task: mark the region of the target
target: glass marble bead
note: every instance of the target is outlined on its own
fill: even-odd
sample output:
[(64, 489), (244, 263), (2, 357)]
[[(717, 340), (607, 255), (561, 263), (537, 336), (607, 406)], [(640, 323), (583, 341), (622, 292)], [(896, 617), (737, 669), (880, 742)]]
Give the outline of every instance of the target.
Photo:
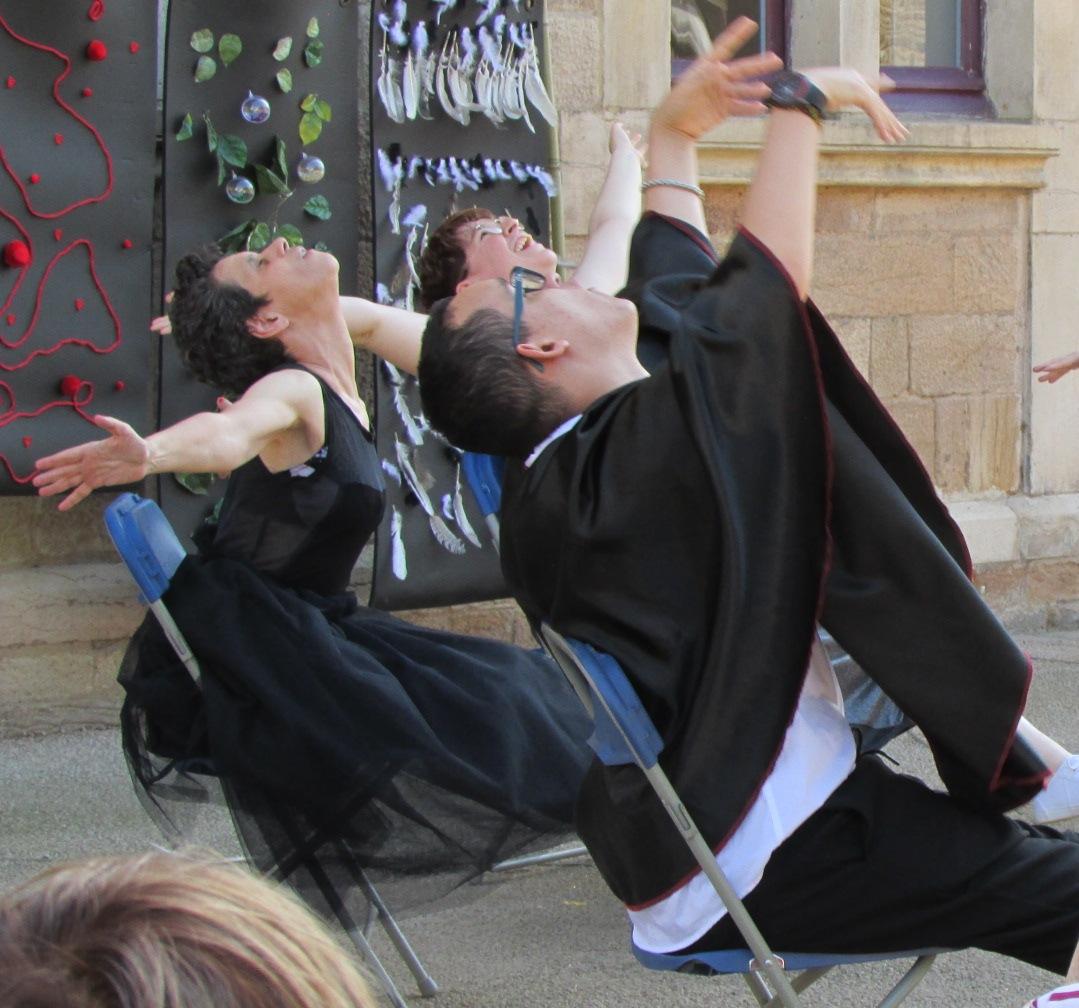
[(271, 112), (270, 104), (264, 97), (256, 95), (250, 90), (241, 107), (241, 114), (246, 121), (253, 124), (260, 124), (265, 122), (269, 119)]
[(315, 183), (321, 180), (325, 174), (325, 164), (319, 157), (302, 153), (297, 166), (297, 176), (304, 183)]
[(255, 187), (252, 181), (244, 176), (233, 173), (225, 187), (225, 191), (228, 199), (237, 204), (245, 204), (251, 202), (255, 195)]

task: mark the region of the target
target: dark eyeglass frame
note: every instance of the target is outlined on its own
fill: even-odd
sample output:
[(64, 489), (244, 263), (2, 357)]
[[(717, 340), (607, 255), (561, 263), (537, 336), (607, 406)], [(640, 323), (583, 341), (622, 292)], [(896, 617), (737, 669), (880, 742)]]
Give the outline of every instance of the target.
[[(512, 269), (510, 275), (510, 283), (514, 292), (514, 311), (512, 337), (512, 344), (515, 349), (519, 347), (525, 294), (542, 289), (546, 286), (547, 280), (543, 274), (525, 267), (517, 266)], [(539, 370), (543, 369), (543, 363), (529, 358), (529, 362)]]

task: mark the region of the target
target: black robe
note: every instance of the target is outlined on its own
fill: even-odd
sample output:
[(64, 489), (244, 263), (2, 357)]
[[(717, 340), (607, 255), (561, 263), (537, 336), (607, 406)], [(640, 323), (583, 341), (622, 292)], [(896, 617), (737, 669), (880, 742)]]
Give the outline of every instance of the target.
[[(505, 575), (527, 615), (614, 654), (629, 675), (666, 743), (661, 762), (714, 850), (722, 847), (744, 816), (776, 759), (802, 687), (815, 624), (818, 620), (928, 735), (943, 779), (957, 798), (986, 809), (1010, 809), (1036, 794), (1047, 771), (1015, 734), (1029, 682), (1030, 666), (971, 585), (966, 546), (915, 454), (853, 366), (818, 310), (802, 302), (782, 267), (744, 231), (717, 267), (705, 238), (684, 224), (649, 214), (634, 235), (629, 288), (640, 314), (640, 356), (653, 375), (618, 389), (589, 406), (578, 425), (544, 451), (531, 468), (508, 464), (503, 497), (502, 554)], [(578, 829), (613, 892), (633, 908), (659, 900), (697, 870), (693, 859), (637, 768), (592, 766), (578, 802)]]

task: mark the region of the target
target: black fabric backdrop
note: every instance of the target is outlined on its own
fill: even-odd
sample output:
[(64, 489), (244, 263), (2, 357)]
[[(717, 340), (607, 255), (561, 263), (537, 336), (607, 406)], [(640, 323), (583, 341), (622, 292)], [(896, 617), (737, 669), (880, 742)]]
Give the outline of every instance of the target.
[[(408, 487), (388, 477), (386, 511), (376, 536), (375, 567), (371, 603), (385, 609), (418, 608), (503, 597), (506, 593), (495, 548), (467, 488), (463, 492), (468, 520), (482, 546), (471, 544), (451, 519), (447, 523), (464, 552), (451, 553), (434, 537), (428, 515)], [(546, 122), (533, 107), (527, 108), (535, 133), (519, 120), (496, 126), (480, 112), (472, 112), (468, 126), (460, 125), (433, 102), (431, 120), (419, 118), (399, 124), (388, 117), (374, 86), (379, 73), (384, 33), (375, 20), (371, 31), (370, 84), (376, 279), (397, 295), (402, 288), (404, 247), (409, 229), (402, 224), (400, 235), (393, 234), (388, 214), (391, 197), (382, 182), (377, 165), (377, 150), (399, 152), (404, 156), (513, 159), (528, 164), (551, 165), (551, 140)], [(451, 211), (475, 205), (516, 215), (543, 243), (550, 243), (550, 201), (540, 184), (504, 181), (457, 193), (452, 185), (429, 185), (419, 177), (405, 182), (401, 194), (401, 219), (417, 204), (425, 205), (431, 230)], [(457, 474), (456, 453), (432, 433), (426, 433), (420, 446), (411, 445), (395, 401), (395, 386), (384, 366), (376, 365), (376, 442), (381, 458), (397, 465), (397, 441), (403, 443), (436, 511), (445, 495), (455, 493)], [(432, 49), (439, 49), (452, 28), (468, 25), (474, 31), (486, 5), (467, 1), (442, 16), (440, 25), (427, 21)], [(519, 7), (504, 3), (499, 10), (512, 22), (530, 22), (541, 46), (544, 6), (541, 0), (530, 0)], [(400, 546), (407, 564), (407, 578), (394, 575), (392, 524), (396, 513), (401, 519)], [(415, 380), (405, 375), (401, 398), (414, 418), (422, 414)], [(410, 0), (406, 8), (411, 22), (432, 17), (432, 5), (423, 0)], [(386, 5), (372, 4), (375, 17)], [(400, 58), (400, 50), (389, 47), (391, 53)]]
[[(164, 290), (171, 286), (176, 261), (192, 248), (216, 239), (251, 218), (297, 226), (308, 246), (322, 241), (339, 260), (342, 293), (355, 295), (357, 263), (355, 223), (360, 194), (369, 184), (357, 176), (357, 158), (361, 128), (357, 99), (359, 74), (360, 18), (357, 4), (342, 5), (336, 0), (249, 0), (242, 4), (224, 4), (217, 0), (171, 0), (166, 41), (164, 115)], [(271, 165), (275, 136), (285, 141), (292, 196), (282, 202), (278, 195), (260, 194), (243, 206), (230, 201), (217, 183), (217, 163), (208, 149), (202, 113), (209, 112), (217, 132), (238, 135), (247, 145), (250, 164)], [(162, 390), (159, 425), (168, 425), (199, 409), (213, 408), (214, 393), (186, 374), (169, 340), (161, 343)], [(192, 529), (222, 487), (218, 484), (208, 497), (194, 496), (169, 477), (160, 479), (161, 504), (182, 536)], [(332, 117), (316, 141), (302, 145), (298, 132), (301, 100), (310, 92), (331, 103)], [(196, 83), (193, 72), (199, 55), (191, 46), (191, 33), (207, 28), (214, 32), (217, 72), (208, 82)], [(269, 100), (271, 117), (259, 126), (244, 121), (239, 109), (249, 90)], [(295, 170), (301, 151), (320, 157), (326, 165), (326, 176), (316, 184), (299, 182)], [(305, 33), (310, 17), (316, 17), (323, 51), (320, 65), (307, 67), (301, 54), (308, 40)], [(229, 66), (222, 65), (216, 44), (224, 32), (240, 35), (244, 50)], [(316, 193), (327, 197), (333, 217), (319, 222), (303, 211), (303, 204)], [(174, 138), (186, 113), (194, 119), (194, 137), (182, 142)], [(282, 62), (272, 56), (278, 38), (292, 37), (292, 53)], [(274, 79), (281, 68), (292, 71), (293, 91), (283, 94)]]
[[(151, 341), (145, 337), (151, 308), (155, 130), (156, 4), (145, 2), (109, 3), (99, 21), (90, 20), (91, 0), (0, 0), (0, 143), (10, 172), (0, 168), (0, 246), (28, 238), (34, 257), (25, 271), (0, 265), (0, 454), (20, 481), (28, 480), (35, 458), (97, 436), (100, 431), (74, 410), (59, 389), (60, 378), (71, 374), (91, 384), (83, 386), (77, 397), (87, 414), (110, 413), (144, 431), (152, 424)], [(15, 481), (0, 463), (0, 494), (25, 494), (34, 490), (28, 483)], [(96, 39), (106, 45), (107, 58), (95, 62), (86, 56), (87, 44)], [(57, 84), (66, 65), (47, 45), (70, 58), (70, 72)], [(80, 339), (92, 346), (65, 345), (50, 353), (62, 340)], [(108, 189), (108, 159), (111, 158), (113, 181)]]

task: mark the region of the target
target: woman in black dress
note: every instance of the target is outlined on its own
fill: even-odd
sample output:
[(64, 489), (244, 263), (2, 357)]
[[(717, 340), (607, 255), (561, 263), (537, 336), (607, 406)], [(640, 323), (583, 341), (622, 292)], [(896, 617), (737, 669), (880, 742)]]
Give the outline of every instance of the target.
[(358, 554), (377, 525), (383, 506), (380, 470), (357, 386), (348, 312), (364, 305), (374, 313), (368, 345), (404, 369), (415, 370), (420, 328), (382, 325), (377, 306), (339, 300), (335, 258), (277, 240), (260, 253), (196, 253), (180, 262), (170, 315), (180, 350), (194, 375), (237, 398), (218, 413), (199, 413), (146, 438), (115, 418), (94, 418), (108, 436), (40, 459), (35, 483), (43, 496), (66, 494), (58, 507), (69, 510), (96, 487), (130, 484), (163, 472), (232, 472), (216, 527), (203, 536), (201, 556), (182, 563), (164, 599), (205, 671), (199, 694), (152, 620), (145, 621), (130, 645), (120, 677), (128, 693), (123, 713), (125, 746), (144, 799), (160, 820), (175, 824), (184, 800), (205, 800), (208, 773), (222, 784), (248, 850), (259, 867), (289, 875), (311, 853), (365, 867), (373, 877), (417, 880), (417, 898), (448, 887), (542, 838), (545, 843), (569, 830), (579, 782), (589, 761), (584, 712), (556, 667), (543, 656), (507, 644), (422, 628), (357, 604), (347, 585)]

